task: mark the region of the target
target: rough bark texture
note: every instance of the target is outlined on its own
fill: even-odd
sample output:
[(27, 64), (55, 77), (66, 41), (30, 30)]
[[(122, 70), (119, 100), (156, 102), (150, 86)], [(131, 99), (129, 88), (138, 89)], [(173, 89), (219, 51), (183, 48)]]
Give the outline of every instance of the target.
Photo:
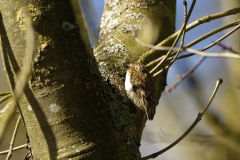
[(71, 158), (75, 159), (88, 158), (96, 159), (109, 157), (110, 153), (103, 152), (103, 150), (108, 149), (114, 153), (114, 148), (109, 141), (115, 141), (109, 126), (110, 122), (106, 106), (101, 79), (96, 63), (89, 44), (85, 28), (81, 26), (80, 29), (81, 38), (79, 32), (73, 12), (69, 1), (24, 1), (16, 3), (16, 1), (2, 1), (0, 7), (2, 16), (1, 21), (1, 51), (3, 55), (5, 66), (12, 88), (16, 87), (16, 75), (21, 69), (24, 64), (25, 42), (25, 37), (26, 29), (24, 23), (28, 10), (33, 21), (35, 32), (35, 55), (33, 65), (33, 74), (24, 92), (25, 96), (19, 100), (19, 105), (23, 114), (23, 118), (29, 135), (33, 153), (35, 159), (58, 159)]
[[(95, 47), (94, 53), (99, 64), (102, 75), (112, 86), (118, 93), (114, 95), (116, 100), (121, 95), (126, 97), (123, 84), (126, 71), (124, 65), (138, 60), (139, 56), (148, 50), (148, 48), (142, 46), (136, 42), (132, 36), (131, 30), (136, 30), (140, 40), (146, 43), (156, 44), (174, 32), (175, 16), (175, 1), (171, 0), (167, 1), (163, 0), (105, 0), (105, 7), (100, 28), (100, 35), (99, 42)], [(136, 120), (130, 127), (132, 131), (131, 136), (137, 138), (140, 142), (142, 133), (146, 120), (142, 115), (138, 115)], [(158, 97), (159, 98), (166, 85), (167, 70), (155, 78)], [(116, 125), (121, 125), (124, 129), (125, 124), (121, 123), (122, 118), (117, 118), (116, 113), (120, 113), (115, 105), (113, 105), (111, 110), (117, 110), (110, 116), (115, 117), (114, 121)], [(125, 112), (128, 113), (129, 108), (132, 114), (137, 114), (134, 105), (130, 102)], [(155, 57), (152, 56), (142, 62), (145, 64)], [(154, 56), (157, 57), (165, 53), (160, 52)], [(123, 122), (129, 121), (129, 119), (126, 115), (126, 118)], [(122, 113), (124, 107), (120, 107)], [(122, 106), (126, 106), (126, 104), (122, 104)]]
[[(28, 11), (33, 21), (35, 33), (35, 50), (34, 61), (32, 65), (33, 72), (28, 84), (24, 91), (24, 95), (19, 101), (19, 108), (23, 115), (23, 119), (29, 136), (34, 158), (39, 159), (134, 159), (140, 159), (138, 140), (136, 138), (136, 130), (133, 122), (134, 112), (134, 107), (130, 108), (131, 112), (129, 112), (128, 102), (123, 90), (123, 81), (125, 74), (125, 69), (121, 67), (128, 62), (137, 60), (138, 56), (147, 49), (137, 45), (131, 37), (129, 30), (129, 25), (133, 25), (137, 29), (141, 29), (143, 23), (153, 19), (153, 27), (161, 26), (157, 35), (154, 39), (154, 43), (172, 33), (174, 29), (175, 3), (173, 0), (165, 2), (161, 1), (143, 0), (139, 1), (115, 0), (106, 1), (100, 34), (101, 34), (100, 40), (95, 52), (102, 75), (100, 73), (96, 62), (91, 50), (81, 16), (82, 15), (78, 15), (79, 26), (76, 25), (76, 20), (69, 1), (45, 0), (29, 0), (25, 1), (7, 0), (1, 0), (0, 5), (1, 16), (0, 21), (1, 46), (0, 51), (3, 56), (5, 68), (8, 75), (10, 86), (14, 89), (17, 83), (17, 79), (16, 75), (24, 65), (24, 55), (26, 46), (25, 41), (25, 34), (27, 29), (24, 23)], [(161, 81), (165, 82), (166, 77), (162, 77)], [(165, 88), (165, 83), (161, 83), (161, 87)]]

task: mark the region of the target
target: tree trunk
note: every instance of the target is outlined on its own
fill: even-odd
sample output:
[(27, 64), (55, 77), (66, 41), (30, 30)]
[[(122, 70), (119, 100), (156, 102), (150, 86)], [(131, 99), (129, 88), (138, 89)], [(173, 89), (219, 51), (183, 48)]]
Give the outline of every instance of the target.
[[(21, 71), (25, 61), (24, 57), (26, 48), (25, 37), (27, 29), (24, 23), (29, 14), (33, 22), (35, 41), (34, 60), (32, 64), (32, 75), (25, 89), (24, 94), (18, 101), (20, 112), (30, 139), (34, 159), (130, 159), (140, 159), (138, 139), (136, 129), (133, 121), (134, 109), (130, 107), (126, 97), (123, 85), (125, 70), (122, 66), (127, 63), (136, 60), (141, 53), (145, 52), (146, 48), (136, 44), (132, 38), (128, 28), (130, 24), (138, 28), (144, 23), (150, 20), (159, 30), (153, 33), (158, 35), (154, 38), (154, 44), (174, 31), (175, 2), (172, 0), (167, 2), (147, 0), (136, 1), (106, 1), (102, 22), (99, 43), (96, 47), (95, 52), (99, 68), (93, 55), (81, 15), (80, 8), (76, 6), (77, 1), (71, 1), (74, 7), (75, 15), (69, 1), (45, 0), (21, 0), (17, 2), (13, 0), (1, 0), (0, 5), (0, 23), (1, 45), (0, 51), (3, 58), (5, 67), (12, 90), (17, 86), (17, 74)], [(161, 88), (158, 93), (165, 87), (165, 83), (161, 83)], [(166, 78), (162, 76), (161, 81), (165, 82)]]
[[(156, 52), (156, 54), (145, 59), (139, 59), (142, 54), (149, 49), (137, 43), (132, 35), (132, 31), (136, 30), (139, 39), (143, 42), (149, 44), (157, 44), (175, 31), (175, 1), (173, 0), (166, 1), (158, 0), (126, 0), (114, 2), (110, 0), (105, 0), (105, 7), (100, 27), (100, 33), (99, 42), (95, 47), (94, 54), (98, 62), (100, 70), (104, 79), (106, 79), (118, 93), (114, 94), (115, 98), (111, 101), (116, 101), (120, 95), (125, 95), (124, 84), (123, 86), (126, 70), (125, 65), (135, 61), (140, 61), (145, 64), (151, 61), (151, 60), (164, 54), (164, 52)], [(137, 141), (141, 141), (142, 131), (147, 120), (141, 115), (137, 114), (133, 126), (130, 127), (132, 132), (130, 137), (135, 137)], [(158, 100), (166, 85), (167, 70), (164, 70), (159, 76), (155, 77), (156, 87), (158, 96)], [(120, 118), (116, 117), (116, 113), (114, 113), (110, 116), (115, 117), (114, 120), (115, 125), (126, 126), (122, 122), (127, 123), (128, 119), (121, 121), (123, 117)], [(131, 102), (127, 102), (127, 106), (131, 113), (135, 115), (136, 111), (135, 107)], [(116, 106), (114, 105), (109, 109), (116, 110)], [(126, 107), (126, 104), (122, 105)], [(123, 111), (122, 106), (121, 111)], [(118, 110), (117, 113), (120, 113)]]

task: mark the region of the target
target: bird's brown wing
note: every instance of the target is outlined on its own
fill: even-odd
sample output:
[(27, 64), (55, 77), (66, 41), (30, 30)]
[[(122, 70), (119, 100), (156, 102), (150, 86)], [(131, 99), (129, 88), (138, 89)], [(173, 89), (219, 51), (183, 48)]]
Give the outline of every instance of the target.
[(137, 68), (129, 68), (131, 73), (131, 77), (130, 80), (133, 87), (133, 90), (136, 94), (138, 99), (139, 100), (135, 101), (137, 106), (138, 107), (142, 110), (146, 112), (147, 118), (150, 120), (152, 120), (155, 114), (156, 106), (157, 105), (156, 96), (155, 86), (153, 81), (153, 77), (151, 75), (142, 64), (137, 64), (140, 65), (137, 69), (138, 70), (134, 70)]

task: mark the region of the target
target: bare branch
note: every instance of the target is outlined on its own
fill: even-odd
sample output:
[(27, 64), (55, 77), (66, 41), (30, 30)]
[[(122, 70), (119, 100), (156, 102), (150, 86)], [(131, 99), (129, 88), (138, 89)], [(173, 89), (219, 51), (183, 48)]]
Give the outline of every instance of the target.
[(0, 92), (0, 96), (5, 96), (11, 94), (10, 90), (9, 92)]
[[(202, 63), (205, 58), (204, 56), (201, 56), (197, 62), (189, 71), (184, 74), (180, 75), (177, 81), (170, 87), (164, 91), (163, 90), (162, 94), (167, 93), (171, 91), (179, 85), (180, 83), (181, 82), (189, 75), (195, 71), (193, 70), (196, 70), (198, 66)], [(216, 40), (216, 41), (205, 47), (199, 50), (202, 51), (206, 50), (217, 44), (221, 41), (228, 37), (229, 36), (234, 32), (240, 27), (240, 24), (234, 28), (230, 31), (220, 38)], [(162, 70), (161, 70), (154, 74), (158, 74), (161, 73)]]
[(231, 34), (237, 30), (238, 28), (239, 30), (240, 19), (236, 20), (235, 20), (229, 23), (223, 25), (203, 35), (191, 42), (186, 45), (185, 47), (188, 48), (204, 40), (209, 37), (222, 31), (230, 28), (235, 26), (235, 28), (234, 28), (232, 33)]
[(191, 132), (193, 128), (197, 125), (200, 120), (201, 122), (201, 119), (204, 114), (210, 105), (217, 92), (219, 87), (222, 82), (222, 79), (218, 79), (216, 83), (216, 85), (212, 95), (210, 98), (209, 102), (208, 103), (205, 107), (202, 112), (198, 113), (198, 116), (197, 117), (193, 123), (184, 134), (180, 137), (174, 142), (167, 147), (160, 151), (152, 154), (148, 156), (141, 158), (142, 160), (146, 160), (152, 158), (154, 158), (160, 155), (170, 149), (177, 144)]
[[(176, 60), (181, 51), (180, 47), (181, 48), (182, 48), (184, 44), (184, 42), (186, 31), (186, 24), (185, 24), (183, 33), (182, 38), (182, 39), (179, 49), (178, 48), (177, 52), (173, 58), (173, 59), (167, 67), (165, 67), (165, 69), (169, 68)], [(193, 9), (195, 5), (196, 1), (194, 0), (192, 3), (191, 7), (190, 8), (189, 14), (187, 16), (185, 20), (187, 22), (188, 21)]]
[(6, 95), (2, 98), (0, 100), (0, 104), (12, 97), (12, 96), (13, 95), (10, 94)]
[[(25, 145), (21, 145), (12, 149), (12, 151), (16, 151), (27, 147), (27, 144), (23, 144)], [(4, 155), (8, 153), (10, 151), (8, 150), (4, 150), (6, 151), (2, 151), (1, 150), (0, 155)]]
[[(240, 7), (236, 8), (234, 8), (226, 11), (220, 12), (206, 16), (203, 17), (197, 20), (186, 26), (186, 32), (200, 25), (210, 21), (218, 19), (224, 17), (232, 15), (239, 13), (240, 13)], [(163, 46), (167, 44), (177, 37), (181, 31), (181, 28), (180, 30), (176, 32), (158, 44), (157, 47)], [(144, 58), (145, 59), (149, 56), (155, 53), (155, 51), (156, 50), (152, 49), (142, 55), (139, 59), (140, 62), (144, 62)]]
[[(205, 58), (206, 57), (201, 56), (192, 68), (190, 69), (185, 73), (181, 75), (178, 75), (178, 78), (176, 82), (167, 89), (162, 92), (162, 95), (166, 93), (169, 93), (170, 92), (178, 86), (186, 77), (195, 71), (198, 66), (202, 63)], [(161, 70), (158, 72), (154, 74), (159, 74)]]
[(211, 53), (198, 51), (190, 48), (186, 48), (185, 51), (200, 55), (206, 57), (223, 57), (234, 58), (238, 58), (236, 59), (240, 58), (240, 55), (233, 53), (226, 53), (228, 52), (222, 53)]
[(12, 137), (11, 141), (9, 145), (10, 145), (8, 152), (8, 154), (6, 160), (9, 160), (11, 158), (12, 154), (13, 147), (15, 140), (16, 136), (19, 126), (21, 119), (21, 117), (20, 114), (16, 123), (14, 131)]
[[(198, 43), (215, 34), (219, 32), (234, 26), (236, 26), (232, 31), (231, 35), (235, 31), (240, 28), (239, 26), (240, 22), (240, 20), (236, 20), (236, 21), (231, 22), (215, 29), (203, 35), (191, 42), (186, 45), (185, 44), (185, 48), (188, 48)], [(160, 61), (165, 57), (159, 57), (158, 59), (154, 60), (145, 66), (150, 66), (158, 62), (159, 61)], [(159, 50), (168, 50), (169, 47), (160, 47), (156, 46), (152, 49)], [(187, 57), (186, 55), (178, 57), (177, 59), (180, 59), (195, 55), (196, 54), (189, 54)], [(167, 59), (169, 60), (173, 59), (173, 58), (172, 56)], [(176, 53), (176, 51), (171, 54), (173, 55), (177, 54)], [(214, 44), (215, 45), (220, 42), (220, 40)], [(150, 45), (149, 47), (151, 48)], [(203, 51), (202, 49), (201, 51)]]
[[(185, 35), (186, 29), (186, 25), (188, 22), (188, 18), (189, 20), (190, 15), (185, 18), (187, 19), (184, 19), (184, 22), (179, 33), (174, 41), (174, 42), (169, 50), (162, 60), (149, 72), (151, 73), (159, 67), (170, 55), (172, 51), (172, 50), (176, 45), (178, 41), (182, 34), (183, 36), (183, 40)], [(195, 2), (194, 0), (191, 6), (192, 10), (194, 5), (195, 5)], [(185, 10), (186, 10), (185, 6), (186, 7), (184, 4), (185, 8), (184, 6)], [(190, 13), (191, 15), (191, 12)]]
[(221, 43), (216, 44), (221, 47), (222, 50), (227, 50), (233, 53), (238, 54), (240, 54), (238, 52), (233, 49), (232, 48), (231, 46), (227, 46)]

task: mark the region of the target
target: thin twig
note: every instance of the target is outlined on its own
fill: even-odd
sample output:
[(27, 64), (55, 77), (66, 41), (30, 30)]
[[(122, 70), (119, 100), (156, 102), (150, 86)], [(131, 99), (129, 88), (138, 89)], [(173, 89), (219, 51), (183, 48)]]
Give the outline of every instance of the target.
[[(232, 53), (216, 53), (204, 52), (195, 50), (190, 48), (185, 48), (187, 49), (183, 49), (180, 51), (185, 51), (190, 52), (194, 54), (201, 55), (201, 57), (213, 57), (217, 58), (215, 57), (219, 58), (222, 57), (235, 58), (240, 59), (240, 55)], [(164, 70), (162, 68), (161, 70), (157, 72), (153, 75), (155, 77), (156, 76)], [(164, 69), (169, 68), (169, 65), (164, 68)], [(175, 48), (172, 50), (177, 49), (179, 48)]]
[(222, 53), (211, 53), (199, 51), (195, 50), (191, 48), (186, 48), (185, 51), (200, 55), (206, 57), (223, 57), (234, 58), (238, 58), (236, 59), (240, 58), (240, 55), (233, 53), (226, 53), (228, 52)]
[[(184, 20), (183, 24), (181, 28), (181, 30), (174, 42), (172, 46), (170, 48), (168, 47), (167, 46), (166, 49), (168, 51), (166, 55), (163, 58), (150, 72), (151, 73), (161, 65), (168, 57), (171, 54), (172, 48), (173, 50), (176, 45), (178, 41), (181, 36), (182, 35), (183, 35), (182, 38), (182, 43), (181, 43), (183, 46), (183, 43), (185, 35), (186, 25), (190, 16), (192, 12), (193, 7), (195, 3), (195, 0), (193, 2), (191, 6), (190, 14), (187, 14), (187, 3), (185, 0), (183, 1), (184, 11)], [(151, 44), (146, 44), (141, 41), (137, 38), (135, 30), (131, 29), (132, 35), (135, 39), (136, 42), (143, 46), (150, 47), (148, 48), (159, 50), (159, 47), (153, 45)], [(160, 47), (162, 51), (163, 50), (165, 50), (162, 48), (166, 48), (164, 47)]]
[[(0, 110), (0, 124), (1, 124), (5, 123), (4, 119), (5, 120), (4, 114), (5, 115), (8, 117), (7, 113), (5, 112), (8, 112), (9, 108), (11, 105), (9, 105), (13, 102), (9, 102), (6, 106), (5, 104), (5, 107)], [(4, 128), (0, 127), (0, 135), (2, 135), (2, 134), (1, 130)]]
[[(210, 21), (218, 19), (224, 17), (232, 15), (239, 13), (240, 13), (240, 7), (236, 8), (234, 8), (226, 11), (220, 12), (213, 14), (205, 16), (197, 20), (186, 26), (186, 32), (200, 25)], [(158, 44), (157, 47), (164, 46), (170, 42), (178, 36), (181, 31), (181, 28), (180, 30), (176, 32)], [(142, 62), (149, 56), (155, 53), (155, 51), (156, 50), (152, 49), (140, 56), (138, 61), (141, 62)]]
[[(195, 65), (188, 71), (184, 74), (180, 75), (177, 81), (167, 89), (161, 93), (164, 94), (170, 92), (177, 87), (180, 83), (181, 82), (189, 75), (195, 71), (193, 70), (196, 70), (198, 66), (202, 63), (205, 58), (204, 56), (201, 56)], [(218, 39), (209, 45), (201, 49), (200, 50), (200, 51), (204, 51), (212, 47), (229, 36), (237, 30), (240, 26), (240, 24), (234, 28), (223, 36)], [(161, 70), (158, 72), (154, 74), (159, 74)]]
[(187, 17), (187, 1), (185, 0), (183, 0), (184, 12), (184, 21), (186, 21)]
[(175, 47), (177, 43), (184, 31), (186, 27), (187, 21), (184, 21), (184, 22), (179, 33), (173, 43), (171, 47), (166, 54), (166, 56), (165, 54), (163, 58), (150, 72), (150, 73), (154, 73), (152, 72), (157, 69), (160, 65), (164, 63), (166, 59), (170, 56), (171, 53), (173, 48)]
[[(203, 35), (191, 42), (186, 45), (185, 44), (185, 48), (188, 48), (198, 43), (215, 34), (219, 32), (234, 26), (237, 26), (233, 29), (234, 31), (232, 32), (234, 32), (238, 29), (239, 29), (240, 20), (236, 20), (234, 21), (219, 27)], [(150, 66), (154, 64), (163, 59), (163, 57), (162, 57), (158, 58), (159, 59), (154, 60), (145, 66)], [(166, 49), (170, 47), (161, 47), (155, 46), (154, 49), (157, 50), (164, 50)], [(188, 56), (184, 55), (182, 58), (180, 55), (181, 58), (178, 57), (177, 59), (185, 58), (186, 57), (195, 55), (193, 54), (189, 54)], [(170, 60), (174, 58), (171, 56), (167, 59)], [(173, 52), (172, 55), (175, 55), (176, 53), (177, 52)]]
[[(202, 41), (219, 32), (232, 27), (237, 26), (231, 31), (234, 32), (240, 28), (240, 19), (239, 19), (224, 25), (213, 30), (203, 35), (191, 42), (186, 45), (185, 44), (185, 48), (188, 48)], [(143, 42), (137, 38), (136, 33), (133, 29), (132, 31), (131, 29), (132, 35), (135, 39), (135, 41), (141, 45), (155, 50), (167, 51), (171, 48), (170, 47), (162, 46), (156, 46), (149, 44), (147, 44)], [(159, 58), (155, 60), (154, 60), (145, 66), (150, 66), (158, 62), (164, 58), (163, 56)], [(191, 53), (189, 54), (188, 54), (177, 57), (177, 59), (181, 59), (189, 57), (194, 55), (196, 55)], [(169, 57), (168, 60), (172, 60), (173, 58), (174, 57)], [(176, 51), (171, 54), (171, 55), (175, 55), (176, 53)], [(173, 48), (173, 50), (178, 50), (178, 48)], [(219, 42), (215, 44), (214, 42), (214, 45), (218, 44), (220, 41), (219, 39)]]
[(184, 46), (187, 48), (191, 47), (196, 44), (206, 39), (206, 38), (210, 38), (209, 37), (222, 31), (228, 29), (232, 27), (234, 27), (233, 32), (235, 32), (238, 28), (239, 30), (240, 19), (238, 19), (223, 25), (217, 28), (216, 28), (213, 30), (199, 37), (193, 41), (189, 43), (186, 45)]
[(0, 96), (5, 96), (11, 94), (11, 92), (9, 91), (7, 92), (0, 92)]
[[(198, 66), (202, 63), (205, 58), (206, 57), (201, 56), (192, 68), (190, 69), (185, 73), (181, 75), (179, 75), (177, 81), (167, 89), (162, 92), (162, 95), (166, 93), (169, 93), (170, 92), (178, 86), (186, 77), (192, 73), (193, 73), (193, 71), (197, 69)], [(158, 72), (154, 74), (159, 74), (159, 72)]]
[(13, 95), (9, 94), (0, 99), (0, 104), (12, 97), (12, 96)]
[(12, 101), (9, 102), (5, 105), (3, 109), (0, 110), (0, 143), (4, 137), (4, 135), (3, 137), (5, 130), (6, 132), (5, 128), (7, 127), (10, 120), (15, 111), (16, 111), (16, 107), (12, 106)]
[[(25, 145), (21, 145), (17, 147), (15, 147), (11, 150), (13, 151), (16, 151), (27, 147), (27, 144), (23, 144)], [(6, 151), (2, 151), (1, 150), (0, 155), (4, 155), (8, 153), (10, 151), (8, 150), (4, 150)]]
[(21, 119), (21, 117), (20, 114), (16, 123), (14, 131), (12, 137), (11, 141), (9, 145), (11, 145), (9, 147), (8, 154), (6, 160), (9, 160), (12, 155), (13, 146), (15, 141), (16, 136), (19, 126)]
[(186, 22), (188, 22), (193, 10), (195, 6), (196, 0), (193, 0), (188, 13), (186, 18)]
[[(171, 47), (167, 53), (163, 58), (150, 72), (151, 73), (155, 72), (153, 71), (155, 70), (163, 63), (167, 60), (170, 55), (171, 55), (172, 49), (173, 48), (175, 47), (178, 41), (182, 34), (182, 41), (184, 41), (184, 39), (186, 31), (186, 26), (187, 24), (193, 9), (195, 5), (196, 0), (193, 0), (193, 1), (191, 5), (191, 9), (188, 15), (187, 12), (187, 4), (185, 0), (184, 3), (184, 12), (185, 12), (184, 14), (188, 16), (184, 16), (185, 18), (184, 17), (184, 22), (179, 33), (174, 41), (174, 42)], [(176, 53), (176, 58), (178, 53), (179, 55), (180, 51), (179, 50), (177, 54)]]
[(216, 44), (221, 47), (222, 50), (227, 50), (233, 53), (238, 54), (239, 54), (237, 51), (233, 50), (231, 46), (229, 47), (221, 43)]
[(152, 154), (148, 156), (141, 158), (142, 160), (146, 160), (152, 158), (154, 158), (165, 152), (170, 149), (177, 144), (191, 132), (193, 128), (197, 125), (200, 120), (201, 122), (201, 119), (204, 114), (210, 105), (217, 92), (219, 87), (222, 82), (222, 79), (218, 79), (216, 83), (216, 85), (212, 95), (210, 98), (209, 102), (208, 103), (205, 107), (202, 112), (198, 113), (198, 115), (194, 122), (193, 123), (184, 134), (180, 137), (174, 142), (167, 147), (160, 151)]
[[(211, 47), (215, 45), (220, 45), (221, 47), (225, 46), (221, 43), (220, 42), (227, 37), (240, 28), (240, 24), (239, 24), (229, 32), (220, 38), (216, 41), (211, 44), (207, 47), (205, 47), (205, 50), (210, 48)], [(195, 44), (197, 43), (194, 41), (198, 40), (202, 41), (204, 39), (208, 38), (211, 34), (210, 32), (202, 36), (190, 43), (185, 46), (186, 47), (190, 47)], [(189, 57), (194, 55), (196, 54), (191, 53), (189, 54), (183, 55), (178, 57), (177, 59), (180, 59)], [(240, 23), (240, 20), (239, 20), (237, 21), (236, 21), (232, 23), (230, 23), (224, 26), (220, 27), (217, 29), (216, 30), (216, 31), (226, 27), (227, 26), (231, 25), (236, 22)], [(236, 54), (240, 54), (239, 53), (232, 49), (230, 49), (228, 48), (229, 51)], [(204, 49), (200, 50), (203, 51), (203, 50)]]
[(213, 99), (214, 98), (217, 91), (220, 85), (221, 83), (222, 85), (223, 80), (220, 78), (219, 78), (216, 83), (216, 85), (212, 95), (207, 105), (202, 111), (201, 113), (200, 113), (202, 118), (203, 115), (206, 111), (210, 105)]
[[(178, 48), (177, 52), (173, 58), (173, 59), (170, 63), (167, 68), (165, 66), (164, 70), (165, 69), (169, 68), (176, 60), (178, 56), (180, 53), (180, 48), (182, 48), (184, 44), (184, 42), (186, 31), (186, 24), (185, 22), (184, 30), (182, 36), (182, 38), (181, 43), (179, 49)], [(191, 13), (192, 12), (195, 5), (195, 2), (197, 1), (193, 1), (191, 6), (190, 9), (189, 14), (187, 14), (187, 16), (185, 20), (187, 22), (189, 20)]]

